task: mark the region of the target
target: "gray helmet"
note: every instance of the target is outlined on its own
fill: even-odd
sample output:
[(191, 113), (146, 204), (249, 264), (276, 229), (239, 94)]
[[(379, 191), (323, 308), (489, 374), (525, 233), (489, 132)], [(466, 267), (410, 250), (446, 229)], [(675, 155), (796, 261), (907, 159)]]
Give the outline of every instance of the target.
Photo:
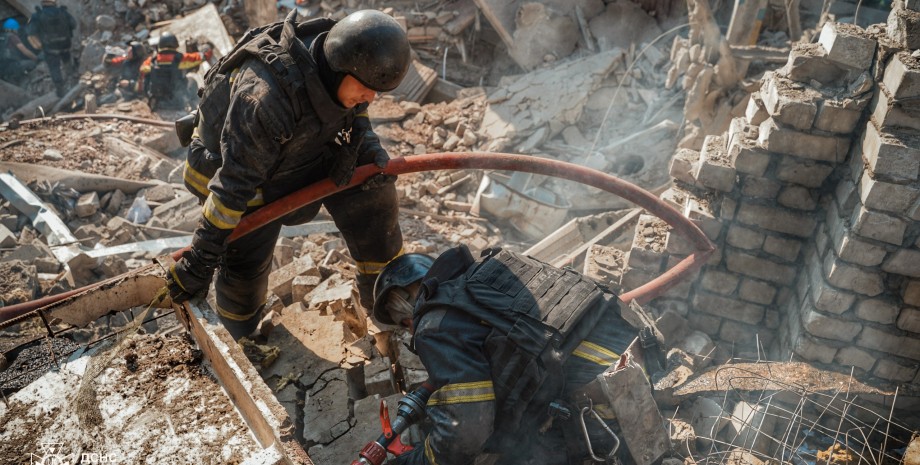
[(377, 10), (361, 10), (347, 16), (332, 27), (325, 41), (323, 50), (329, 65), (333, 71), (350, 75), (372, 90), (379, 92), (391, 91), (398, 86), (407, 72), (410, 61), (410, 47), (406, 33), (394, 18)]
[(179, 47), (179, 42), (177, 38), (173, 33), (169, 32), (165, 32), (160, 35), (157, 45), (157, 50), (177, 50)]
[(373, 309), (373, 313), (376, 320), (385, 324), (396, 324), (386, 308), (388, 293), (396, 287), (406, 287), (423, 278), (434, 263), (434, 259), (427, 255), (416, 253), (408, 253), (400, 256), (388, 263), (378, 276), (374, 288), (375, 299)]

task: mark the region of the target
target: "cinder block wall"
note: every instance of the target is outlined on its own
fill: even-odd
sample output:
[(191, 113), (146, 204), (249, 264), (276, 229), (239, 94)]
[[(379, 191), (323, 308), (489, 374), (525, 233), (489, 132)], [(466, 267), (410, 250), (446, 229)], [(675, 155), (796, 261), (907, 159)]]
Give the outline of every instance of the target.
[[(686, 316), (691, 327), (709, 334), (724, 354), (751, 358), (766, 352), (773, 359), (797, 359), (851, 366), (860, 374), (920, 385), (920, 128), (920, 59), (911, 56), (911, 50), (920, 47), (920, 13), (896, 4), (887, 25), (874, 25), (868, 31), (849, 24), (825, 24), (818, 43), (795, 45), (784, 68), (764, 75), (759, 92), (753, 93), (744, 116), (735, 118), (726, 134), (707, 137), (701, 151), (682, 149), (675, 154), (670, 169), (676, 185), (661, 196), (698, 224), (719, 249), (697, 276), (651, 303), (658, 312), (670, 309)], [(689, 253), (689, 245), (654, 217), (642, 217), (619, 284), (627, 290), (647, 281)]]

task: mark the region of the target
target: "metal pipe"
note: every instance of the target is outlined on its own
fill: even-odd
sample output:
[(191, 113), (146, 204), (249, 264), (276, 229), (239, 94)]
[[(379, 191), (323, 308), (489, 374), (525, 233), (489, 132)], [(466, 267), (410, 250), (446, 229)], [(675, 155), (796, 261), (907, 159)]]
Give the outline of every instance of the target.
[[(166, 128), (174, 128), (176, 123), (172, 122), (154, 119), (142, 118), (129, 115), (113, 114), (71, 114), (65, 115), (45, 117), (18, 121), (18, 125), (23, 125), (35, 123), (69, 120), (91, 119), (95, 120), (108, 119), (115, 119)], [(11, 123), (4, 123), (5, 126)]]
[[(661, 295), (685, 277), (702, 267), (715, 248), (713, 244), (697, 226), (672, 207), (644, 189), (608, 174), (583, 166), (561, 161), (522, 155), (476, 152), (469, 153), (447, 152), (395, 158), (391, 159), (386, 169), (382, 170), (372, 164), (358, 167), (350, 183), (339, 188), (328, 178), (305, 187), (265, 206), (246, 216), (228, 238), (232, 241), (301, 207), (343, 190), (363, 184), (370, 177), (379, 174), (395, 175), (427, 171), (466, 169), (484, 169), (528, 172), (561, 178), (598, 188), (623, 198), (643, 208), (668, 223), (677, 233), (691, 242), (697, 250), (657, 278), (620, 296), (626, 302), (635, 300), (642, 305)], [(99, 287), (122, 277), (118, 276), (108, 280), (64, 293), (6, 307), (0, 308), (0, 325), (10, 320), (77, 294)], [(177, 260), (187, 247), (171, 254)]]

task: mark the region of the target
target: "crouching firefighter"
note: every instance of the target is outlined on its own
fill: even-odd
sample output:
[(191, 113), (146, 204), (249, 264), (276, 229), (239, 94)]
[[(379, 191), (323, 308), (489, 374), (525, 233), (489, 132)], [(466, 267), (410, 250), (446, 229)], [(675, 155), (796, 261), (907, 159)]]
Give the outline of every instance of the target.
[(329, 211), (357, 265), (357, 284), (361, 304), (370, 310), (373, 304), (373, 285), (383, 266), (402, 253), (402, 235), (399, 227), (395, 177), (379, 174), (364, 183), (303, 207), (228, 244), (227, 239), (246, 214), (299, 189), (329, 177), (339, 187), (349, 183), (357, 165), (374, 163), (382, 170), (390, 159), (371, 127), (366, 108), (379, 92), (391, 91), (399, 85), (409, 66), (410, 48), (406, 34), (393, 18), (374, 9), (354, 12), (338, 22), (323, 18), (297, 23), (295, 10), (283, 21), (248, 31), (236, 46), (207, 73), (197, 116), (176, 122), (180, 135), (187, 132), (188, 119), (194, 127), (184, 174), (184, 185), (203, 202), (203, 215), (195, 232), (192, 247), (169, 272), (168, 283), (174, 303), (206, 291), (214, 269), (220, 268), (215, 282), (217, 311), (226, 328), (236, 339), (254, 331), (267, 296), (267, 285), (275, 245), (282, 225), (302, 224), (313, 219), (322, 205)]
[[(395, 463), (453, 465), (480, 463), (560, 465), (592, 462), (613, 463), (626, 449), (619, 445), (610, 397), (590, 387), (598, 375), (617, 363), (638, 332), (621, 315), (618, 298), (591, 279), (573, 271), (559, 269), (525, 256), (499, 249), (489, 249), (476, 261), (464, 245), (444, 252), (437, 260), (421, 254), (405, 254), (387, 265), (376, 282), (374, 316), (381, 323), (402, 325), (413, 330), (413, 347), (426, 368), (434, 391), (426, 405), (431, 428), (423, 445), (397, 457)], [(664, 426), (653, 425), (656, 433), (668, 439)], [(637, 366), (643, 382), (652, 397), (644, 376)]]

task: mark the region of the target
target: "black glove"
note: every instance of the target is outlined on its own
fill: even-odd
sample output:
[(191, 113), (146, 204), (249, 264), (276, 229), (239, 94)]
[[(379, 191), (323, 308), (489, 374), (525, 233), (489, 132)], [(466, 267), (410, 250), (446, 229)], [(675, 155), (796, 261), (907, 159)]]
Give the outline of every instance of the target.
[(219, 256), (198, 250), (193, 246), (190, 250), (185, 252), (179, 260), (170, 268), (167, 278), (167, 285), (170, 297), (174, 303), (180, 303), (188, 300), (203, 291), (206, 295), (211, 278), (219, 260)]
[(356, 132), (352, 131), (352, 139), (348, 141), (341, 137), (337, 137), (338, 144), (335, 142), (328, 144), (333, 155), (334, 159), (331, 168), (329, 172), (329, 176), (336, 186), (341, 187), (349, 183), (354, 173), (359, 153), (358, 149), (363, 141), (364, 136), (362, 132), (358, 137), (354, 137)]
[(365, 151), (368, 157), (373, 157), (373, 163), (379, 168), (384, 170), (387, 166), (390, 158), (386, 150), (378, 143), (374, 144), (369, 144)]
[(365, 191), (382, 187), (387, 184), (394, 182), (398, 176), (379, 173), (374, 175), (369, 178), (362, 184), (361, 189)]

